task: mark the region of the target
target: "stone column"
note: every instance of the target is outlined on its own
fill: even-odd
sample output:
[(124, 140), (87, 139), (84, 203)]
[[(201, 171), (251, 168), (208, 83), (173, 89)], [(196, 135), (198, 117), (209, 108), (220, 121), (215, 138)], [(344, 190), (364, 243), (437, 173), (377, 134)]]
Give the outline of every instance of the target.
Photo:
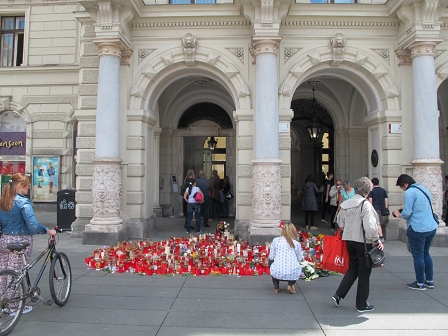
[(94, 41), (98, 47), (100, 60), (99, 69), (96, 123), (96, 141), (92, 190), (93, 198), (93, 217), (88, 225), (86, 225), (83, 237), (83, 244), (102, 244), (109, 245), (129, 238), (129, 227), (125, 226), (120, 215), (122, 188), (122, 178), (120, 152), (120, 72), (121, 52), (125, 47), (120, 39), (104, 39)]
[(249, 235), (251, 243), (263, 238), (267, 239), (280, 233), (279, 227), (281, 208), (281, 181), (279, 151), (279, 126), (277, 58), (280, 37), (274, 36), (270, 37), (253, 37), (253, 47), (251, 51), (255, 59), (256, 65), (255, 107), (254, 118), (254, 152), (252, 184), (253, 210), (253, 220), (250, 225)]
[[(153, 196), (154, 198), (153, 205), (153, 209), (155, 216), (162, 217), (162, 209), (160, 205), (160, 181), (159, 177), (161, 176), (159, 168), (160, 166), (160, 141), (162, 130), (160, 127), (154, 127), (154, 146), (153, 144), (154, 159), (153, 164), (154, 168), (154, 192)], [(169, 181), (165, 182), (168, 183)]]
[(411, 52), (413, 79), (413, 105), (414, 141), (413, 145), (414, 151), (414, 158), (411, 162), (413, 166), (413, 178), (420, 183), (429, 189), (433, 198), (432, 206), (434, 211), (441, 220), (442, 208), (442, 197), (443, 183), (441, 167), (439, 144), (439, 126), (438, 122), (439, 116), (437, 100), (436, 78), (435, 73), (434, 50), (438, 42), (420, 41), (415, 41), (409, 47)]

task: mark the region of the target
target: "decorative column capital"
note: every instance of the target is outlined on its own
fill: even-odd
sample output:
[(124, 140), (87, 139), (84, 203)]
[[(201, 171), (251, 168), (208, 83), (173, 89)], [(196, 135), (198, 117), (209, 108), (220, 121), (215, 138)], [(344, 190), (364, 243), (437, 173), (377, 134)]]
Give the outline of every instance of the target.
[(133, 54), (133, 50), (131, 49), (126, 49), (121, 52), (121, 65), (125, 65), (129, 66), (130, 64), (130, 60)]
[(408, 50), (404, 50), (403, 48), (400, 48), (394, 51), (398, 59), (398, 66), (407, 65), (412, 65), (411, 54), (412, 53)]
[(438, 40), (416, 40), (407, 46), (411, 53), (411, 59), (421, 56), (430, 56), (434, 57), (435, 55), (435, 48), (441, 41), (442, 43), (442, 39)]
[[(98, 48), (99, 50), (99, 57), (107, 55), (110, 56), (125, 57), (125, 53), (123, 51), (127, 49), (125, 44), (120, 40), (122, 39), (97, 39), (93, 41)], [(126, 56), (130, 57), (130, 56), (127, 52)], [(132, 56), (132, 52), (131, 50), (131, 54)]]
[(279, 45), (281, 40), (281, 36), (268, 36), (260, 37), (262, 36), (252, 37), (252, 46), (250, 49), (250, 53), (255, 59), (257, 55), (263, 53), (270, 53), (274, 54), (278, 56), (279, 49)]

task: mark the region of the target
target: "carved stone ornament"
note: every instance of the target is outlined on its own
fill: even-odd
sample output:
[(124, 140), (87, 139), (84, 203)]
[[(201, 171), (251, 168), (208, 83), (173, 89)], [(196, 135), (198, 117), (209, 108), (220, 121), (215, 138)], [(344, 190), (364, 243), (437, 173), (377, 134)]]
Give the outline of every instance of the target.
[[(443, 187), (442, 172), (441, 168), (442, 160), (436, 160), (439, 162), (433, 162), (434, 160), (421, 160), (414, 160), (411, 162), (413, 166), (413, 176), (414, 180), (427, 188), (431, 192), (432, 200), (432, 205), (434, 213), (436, 213), (441, 220), (442, 216)], [(441, 226), (445, 225), (442, 221), (438, 221), (442, 224)]]
[(138, 64), (139, 64), (148, 56), (156, 50), (157, 49), (138, 49)]
[(297, 53), (304, 48), (297, 48), (287, 47), (285, 48), (284, 49), (284, 64), (293, 56)]
[(94, 217), (91, 222), (91, 224), (105, 223), (110, 224), (119, 224), (123, 221), (120, 217), (120, 209), (122, 188), (120, 163), (112, 160), (110, 161), (96, 161), (94, 166), (92, 192), (93, 194), (93, 211)]
[(280, 159), (279, 162), (272, 163), (268, 162), (254, 162), (253, 171), (252, 193), (253, 201), (253, 209), (254, 221), (261, 220), (261, 221), (268, 220), (280, 220), (281, 203), (282, 199), (280, 165)]
[(443, 50), (439, 49), (441, 50), (435, 50), (435, 58), (437, 58), (447, 50)]
[(332, 51), (333, 56), (333, 60), (332, 65), (337, 65), (343, 62), (343, 54), (345, 50), (346, 40), (342, 33), (337, 33), (335, 36), (330, 39), (330, 43)]
[(224, 48), (227, 50), (237, 57), (241, 62), (243, 65), (244, 63), (244, 48)]
[(192, 35), (192, 34), (189, 33), (185, 35), (185, 36), (182, 40), (183, 47), (186, 65), (195, 65), (195, 55), (197, 44), (197, 38)]
[(383, 49), (370, 49), (380, 56), (390, 65), (390, 53), (389, 49), (385, 48), (381, 48)]

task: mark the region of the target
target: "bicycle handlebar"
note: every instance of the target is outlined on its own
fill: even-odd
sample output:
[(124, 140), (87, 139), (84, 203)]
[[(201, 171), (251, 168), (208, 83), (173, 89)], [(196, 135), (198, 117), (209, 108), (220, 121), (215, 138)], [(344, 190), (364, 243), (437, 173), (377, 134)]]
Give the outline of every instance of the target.
[(65, 231), (72, 231), (72, 229), (61, 229), (57, 226), (55, 226), (54, 230), (58, 232), (59, 233), (61, 233)]

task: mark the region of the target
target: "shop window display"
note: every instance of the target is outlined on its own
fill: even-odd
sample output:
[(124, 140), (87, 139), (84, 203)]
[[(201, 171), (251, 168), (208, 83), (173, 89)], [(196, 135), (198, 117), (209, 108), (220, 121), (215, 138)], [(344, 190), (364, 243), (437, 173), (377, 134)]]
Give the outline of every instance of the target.
[(0, 114), (0, 176), (1, 192), (3, 189), (4, 184), (9, 182), (11, 176), (16, 173), (26, 173), (26, 122), (19, 114), (11, 111), (7, 111)]

